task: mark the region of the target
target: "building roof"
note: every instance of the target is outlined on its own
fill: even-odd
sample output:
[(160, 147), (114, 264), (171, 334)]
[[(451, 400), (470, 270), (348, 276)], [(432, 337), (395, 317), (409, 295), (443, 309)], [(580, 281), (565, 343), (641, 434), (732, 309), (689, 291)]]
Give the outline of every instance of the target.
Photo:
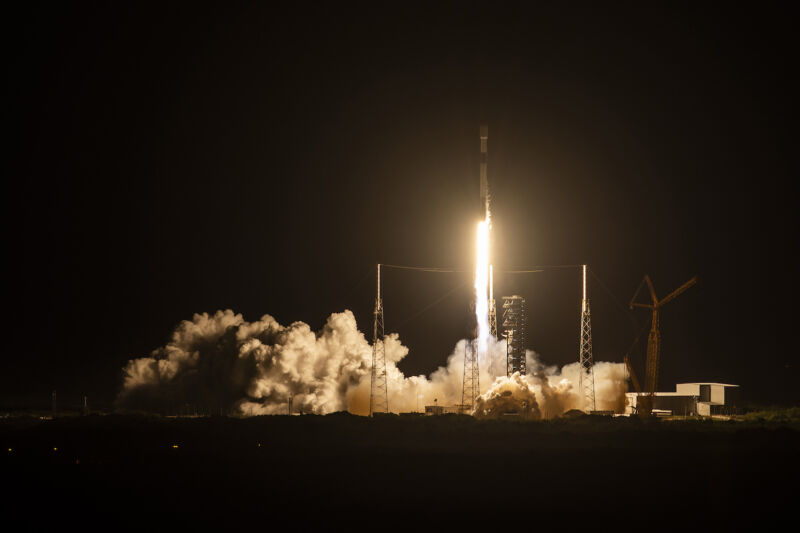
[(739, 387), (739, 385), (734, 384), (730, 384), (711, 382), (689, 382), (685, 383), (679, 383), (676, 385), (714, 385), (728, 387)]
[[(694, 397), (694, 395), (687, 394), (675, 392), (655, 392), (655, 396), (665, 396), (690, 397)], [(635, 396), (647, 396), (650, 394), (646, 392), (639, 393), (633, 392), (627, 392), (626, 395)]]

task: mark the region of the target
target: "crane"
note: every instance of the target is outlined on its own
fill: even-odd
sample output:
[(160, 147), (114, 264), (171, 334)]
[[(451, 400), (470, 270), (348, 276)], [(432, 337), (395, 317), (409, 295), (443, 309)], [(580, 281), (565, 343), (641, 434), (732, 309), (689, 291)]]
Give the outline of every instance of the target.
[[(639, 307), (651, 309), (653, 314), (650, 331), (648, 337), (645, 382), (645, 390), (646, 396), (640, 398), (641, 403), (637, 411), (642, 416), (651, 416), (654, 397), (658, 382), (661, 334), (659, 327), (659, 313), (662, 306), (670, 302), (697, 282), (697, 276), (693, 277), (671, 293), (660, 300), (657, 297), (654, 286), (649, 275), (645, 275), (629, 304), (630, 308)], [(640, 303), (635, 301), (645, 283), (648, 287), (652, 302), (648, 304)], [(635, 376), (630, 365), (630, 361), (626, 358), (626, 363), (634, 385), (638, 389)]]
[(631, 363), (629, 359), (628, 354), (625, 354), (624, 358), (624, 362), (630, 379), (634, 387), (634, 390), (639, 394), (643, 393), (639, 383), (639, 382), (633, 369)]

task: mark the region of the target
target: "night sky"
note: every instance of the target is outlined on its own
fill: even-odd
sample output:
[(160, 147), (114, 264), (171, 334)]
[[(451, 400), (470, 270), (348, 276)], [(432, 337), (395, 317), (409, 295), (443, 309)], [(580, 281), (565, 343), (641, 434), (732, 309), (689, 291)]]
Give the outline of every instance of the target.
[[(794, 146), (797, 90), (792, 17), (777, 7), (748, 10), (722, 6), (609, 4), (463, 3), (274, 4), (80, 3), (29, 4), (6, 17), (6, 160), (4, 206), (6, 340), (0, 368), (0, 407), (46, 406), (54, 388), (66, 406), (87, 393), (94, 406), (110, 405), (121, 385), (123, 364), (167, 342), (174, 326), (196, 313), (231, 308), (251, 321), (269, 313), (285, 325), (300, 319), (318, 330), (330, 313), (352, 309), (362, 331), (371, 336), (375, 262), (472, 269), (479, 204), (479, 125), (489, 124), (489, 181), (493, 200), (495, 269), (587, 263), (606, 288), (590, 278), (595, 360), (619, 361), (649, 317), (645, 310), (627, 311), (628, 301), (646, 272), (663, 296), (696, 274), (701, 281), (663, 310), (661, 390), (673, 390), (675, 382), (707, 380), (742, 384), (744, 398), (760, 403), (798, 401), (794, 306), (795, 196), (789, 185), (797, 170)], [(384, 291), (387, 331), (397, 331), (411, 352), (399, 367), (407, 374), (429, 373), (444, 363), (456, 341), (471, 332), (471, 275), (388, 271)], [(496, 276), (496, 295), (525, 295), (529, 310), (528, 346), (550, 364), (572, 363), (578, 358), (579, 271), (560, 269), (522, 276)], [(641, 380), (645, 375), (642, 349), (632, 357)]]

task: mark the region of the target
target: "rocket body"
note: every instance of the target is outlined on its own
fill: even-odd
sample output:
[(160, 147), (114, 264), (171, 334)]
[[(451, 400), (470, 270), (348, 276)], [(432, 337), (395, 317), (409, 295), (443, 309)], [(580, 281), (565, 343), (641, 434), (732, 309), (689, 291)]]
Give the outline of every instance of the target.
[(488, 125), (482, 125), (480, 129), (480, 191), (481, 205), (485, 212), (485, 219), (489, 219), (489, 204), (488, 181), (487, 173), (488, 157)]

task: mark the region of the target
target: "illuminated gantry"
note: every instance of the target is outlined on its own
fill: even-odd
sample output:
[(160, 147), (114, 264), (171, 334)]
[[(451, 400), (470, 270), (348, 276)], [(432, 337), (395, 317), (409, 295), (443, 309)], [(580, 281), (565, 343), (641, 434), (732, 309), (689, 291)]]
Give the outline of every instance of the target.
[(503, 319), (504, 337), (506, 338), (507, 360), (507, 377), (517, 372), (521, 375), (525, 375), (527, 371), (526, 366), (525, 346), (526, 328), (526, 317), (525, 300), (522, 296), (516, 295), (503, 297)]

